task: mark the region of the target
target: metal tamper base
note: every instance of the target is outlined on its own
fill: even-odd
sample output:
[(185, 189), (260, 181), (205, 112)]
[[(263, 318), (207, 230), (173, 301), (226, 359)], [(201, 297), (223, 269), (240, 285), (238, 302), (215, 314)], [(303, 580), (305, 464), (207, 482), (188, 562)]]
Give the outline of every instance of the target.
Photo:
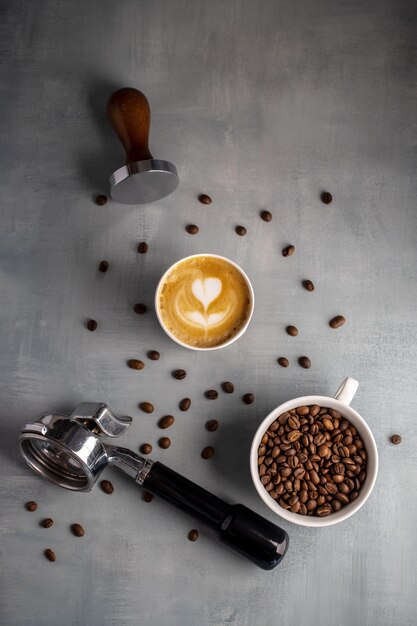
[(179, 186), (179, 179), (176, 167), (168, 161), (155, 159), (149, 159), (147, 160), (132, 162), (118, 169), (111, 175), (109, 180), (111, 197), (114, 201), (126, 204), (145, 204), (157, 201), (171, 194)]

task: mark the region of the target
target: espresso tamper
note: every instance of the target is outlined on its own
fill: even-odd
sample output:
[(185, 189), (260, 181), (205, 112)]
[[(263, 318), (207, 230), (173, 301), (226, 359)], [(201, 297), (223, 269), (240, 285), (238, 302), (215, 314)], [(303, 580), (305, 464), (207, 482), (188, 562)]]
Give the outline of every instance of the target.
[(87, 402), (79, 405), (70, 416), (62, 413), (44, 413), (35, 421), (24, 426), (19, 437), (20, 452), (29, 466), (43, 477), (60, 486), (75, 491), (90, 491), (107, 466), (114, 465), (123, 471), (149, 492), (167, 501), (217, 531), (221, 541), (243, 555), (263, 569), (270, 570), (280, 563), (286, 552), (289, 539), (286, 532), (241, 504), (231, 505), (161, 463), (146, 459), (125, 448), (101, 442), (100, 436), (117, 437), (125, 433), (133, 418), (114, 415), (107, 405), (102, 403)]
[(126, 152), (126, 164), (114, 172), (110, 178), (110, 187), (111, 197), (117, 202), (128, 204), (145, 204), (160, 200), (174, 191), (179, 183), (176, 167), (170, 162), (153, 158), (148, 146), (148, 138), (150, 126), (150, 109), (148, 101), (144, 94), (135, 88), (123, 88), (114, 92), (110, 97), (107, 104), (107, 113), (112, 125)]

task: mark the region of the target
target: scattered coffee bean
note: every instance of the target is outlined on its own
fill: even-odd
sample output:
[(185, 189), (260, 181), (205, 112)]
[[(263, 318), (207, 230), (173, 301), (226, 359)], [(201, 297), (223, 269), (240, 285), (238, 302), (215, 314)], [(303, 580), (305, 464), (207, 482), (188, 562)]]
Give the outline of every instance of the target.
[(152, 350), (148, 352), (147, 355), (150, 360), (155, 360), (153, 361), (159, 360), (160, 356), (160, 354), (158, 351)]
[(277, 361), (281, 367), (287, 368), (289, 365), (289, 360), (285, 357), (279, 357), (277, 360)]
[(107, 480), (102, 480), (100, 484), (102, 490), (107, 494), (112, 494), (114, 490), (114, 488), (111, 482)]
[(245, 236), (247, 232), (246, 228), (244, 226), (238, 225), (237, 227), (236, 225), (235, 232), (240, 236)]
[(86, 328), (90, 331), (92, 332), (96, 330), (97, 328), (97, 321), (93, 319), (89, 319), (86, 324)]
[(178, 380), (183, 380), (186, 376), (186, 371), (183, 369), (178, 369), (173, 372), (173, 377)]
[(218, 398), (218, 394), (217, 390), (211, 389), (205, 392), (205, 396), (209, 399), (213, 400)]
[(199, 231), (198, 225), (190, 224), (186, 226), (186, 230), (189, 234), (194, 235), (198, 233)]
[(45, 518), (41, 523), (40, 525), (44, 528), (49, 528), (53, 526), (54, 522), (52, 518)]
[(311, 292), (315, 290), (315, 287), (312, 281), (307, 279), (305, 280), (303, 280), (303, 286), (306, 290)]
[(140, 452), (143, 454), (147, 455), (151, 453), (153, 448), (152, 449), (152, 445), (148, 443), (145, 443), (140, 446)]
[(154, 499), (154, 495), (149, 492), (145, 491), (143, 496), (143, 500), (148, 503), (152, 502)]
[(324, 204), (329, 204), (331, 203), (333, 198), (331, 193), (324, 191), (321, 195), (321, 199)]
[(331, 328), (336, 329), (344, 325), (346, 320), (345, 319), (342, 315), (338, 315), (330, 320), (329, 325)]
[(206, 460), (211, 459), (214, 454), (214, 448), (210, 446), (208, 446), (204, 448), (201, 453), (201, 457)]
[(139, 404), (140, 409), (146, 413), (150, 414), (154, 412), (154, 406), (152, 403), (148, 402), (143, 402)]
[(137, 249), (138, 253), (143, 254), (147, 253), (149, 248), (148, 244), (145, 242), (140, 242), (138, 245)]
[(138, 314), (145, 314), (147, 310), (147, 308), (145, 304), (141, 303), (138, 303), (134, 305), (134, 312)]
[(165, 449), (169, 448), (171, 444), (171, 440), (167, 437), (161, 437), (158, 442), (159, 446), (163, 449)]
[(300, 358), (299, 356), (298, 362), (300, 366), (306, 369), (308, 369), (311, 367), (311, 363), (310, 359), (306, 356), (301, 356)]
[(32, 512), (36, 511), (38, 506), (36, 502), (34, 501), (28, 501), (25, 506), (28, 511)]
[(198, 539), (199, 535), (198, 531), (196, 529), (193, 529), (188, 533), (188, 537), (189, 541), (195, 542)]
[(361, 488), (366, 479), (367, 456), (362, 439), (352, 424), (337, 411), (316, 405), (308, 406), (302, 405), (278, 416), (270, 425), (262, 437), (258, 449), (258, 467), (260, 481), (273, 499), (278, 501), (281, 507), (297, 514), (322, 517), (330, 515), (348, 504), (358, 497)]
[(98, 270), (103, 273), (107, 272), (109, 265), (107, 261), (104, 260), (100, 262)]
[(272, 218), (272, 214), (268, 211), (267, 210), (263, 210), (260, 214), (262, 220), (266, 222), (271, 222)]
[(392, 437), (391, 435), (391, 443), (395, 445), (396, 445), (400, 444), (402, 440), (401, 436), (397, 435), (393, 435)]
[(174, 416), (170, 415), (166, 415), (161, 418), (158, 423), (159, 428), (164, 429), (170, 428), (169, 427), (173, 424), (175, 420)]
[(103, 194), (100, 194), (95, 197), (95, 203), (100, 206), (102, 206), (106, 204), (107, 202), (107, 196)]
[(85, 534), (84, 528), (79, 524), (77, 523), (75, 523), (71, 525), (71, 530), (73, 534), (77, 537), (83, 537)]
[(229, 393), (229, 394), (234, 392), (234, 387), (233, 383), (229, 382), (230, 381), (226, 381), (221, 384), (222, 389), (225, 393)]
[(189, 398), (185, 398), (181, 400), (179, 404), (179, 409), (182, 411), (186, 411), (190, 408), (191, 404), (191, 400)]
[(51, 562), (55, 562), (56, 560), (56, 556), (55, 552), (51, 549), (46, 549), (44, 552), (45, 557)]
[(242, 399), (245, 404), (251, 404), (254, 402), (255, 398), (254, 394), (250, 393), (248, 393), (243, 395)]
[(135, 359), (129, 359), (127, 363), (129, 368), (137, 370), (142, 370), (145, 366), (143, 362), (139, 360)]
[(297, 336), (298, 334), (298, 329), (294, 326), (291, 325), (286, 327), (286, 332), (291, 336)]
[(291, 256), (295, 252), (295, 248), (293, 245), (289, 245), (282, 250), (282, 255), (285, 257)]
[(213, 203), (211, 197), (206, 194), (200, 194), (198, 198), (200, 202), (206, 205)]
[(218, 421), (216, 419), (212, 419), (208, 421), (207, 420), (206, 426), (207, 430), (211, 432), (213, 432), (217, 430), (219, 425)]

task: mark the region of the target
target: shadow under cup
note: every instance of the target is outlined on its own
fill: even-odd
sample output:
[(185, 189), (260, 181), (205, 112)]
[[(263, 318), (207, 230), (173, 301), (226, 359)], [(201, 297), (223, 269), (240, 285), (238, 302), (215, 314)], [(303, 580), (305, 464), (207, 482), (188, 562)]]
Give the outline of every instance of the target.
[[(155, 294), (155, 309), (158, 320), (162, 328), (169, 337), (178, 344), (186, 348), (198, 351), (210, 351), (223, 348), (233, 343), (244, 334), (251, 320), (253, 314), (255, 301), (254, 293), (252, 285), (247, 275), (236, 263), (225, 257), (218, 255), (207, 253), (201, 253), (182, 258), (167, 269), (158, 283)], [(166, 325), (161, 314), (160, 309), (161, 291), (167, 279), (175, 269), (181, 264), (202, 257), (207, 257), (220, 260), (231, 266), (238, 272), (245, 282), (249, 295), (250, 301), (248, 305), (248, 311), (244, 322), (238, 330), (224, 341), (218, 344), (209, 346), (201, 346), (185, 342), (177, 337)]]

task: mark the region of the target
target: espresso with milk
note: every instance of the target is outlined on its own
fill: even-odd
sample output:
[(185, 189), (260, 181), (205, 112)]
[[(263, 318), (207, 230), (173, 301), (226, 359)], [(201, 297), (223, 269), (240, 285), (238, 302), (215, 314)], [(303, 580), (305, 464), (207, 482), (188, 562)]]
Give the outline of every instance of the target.
[(251, 295), (245, 278), (235, 267), (226, 260), (209, 256), (200, 256), (187, 259), (174, 266), (165, 278), (159, 292), (158, 304), (159, 314), (163, 323), (170, 333), (185, 344), (201, 348), (216, 347), (228, 341), (241, 330), (247, 321), (251, 311)]

